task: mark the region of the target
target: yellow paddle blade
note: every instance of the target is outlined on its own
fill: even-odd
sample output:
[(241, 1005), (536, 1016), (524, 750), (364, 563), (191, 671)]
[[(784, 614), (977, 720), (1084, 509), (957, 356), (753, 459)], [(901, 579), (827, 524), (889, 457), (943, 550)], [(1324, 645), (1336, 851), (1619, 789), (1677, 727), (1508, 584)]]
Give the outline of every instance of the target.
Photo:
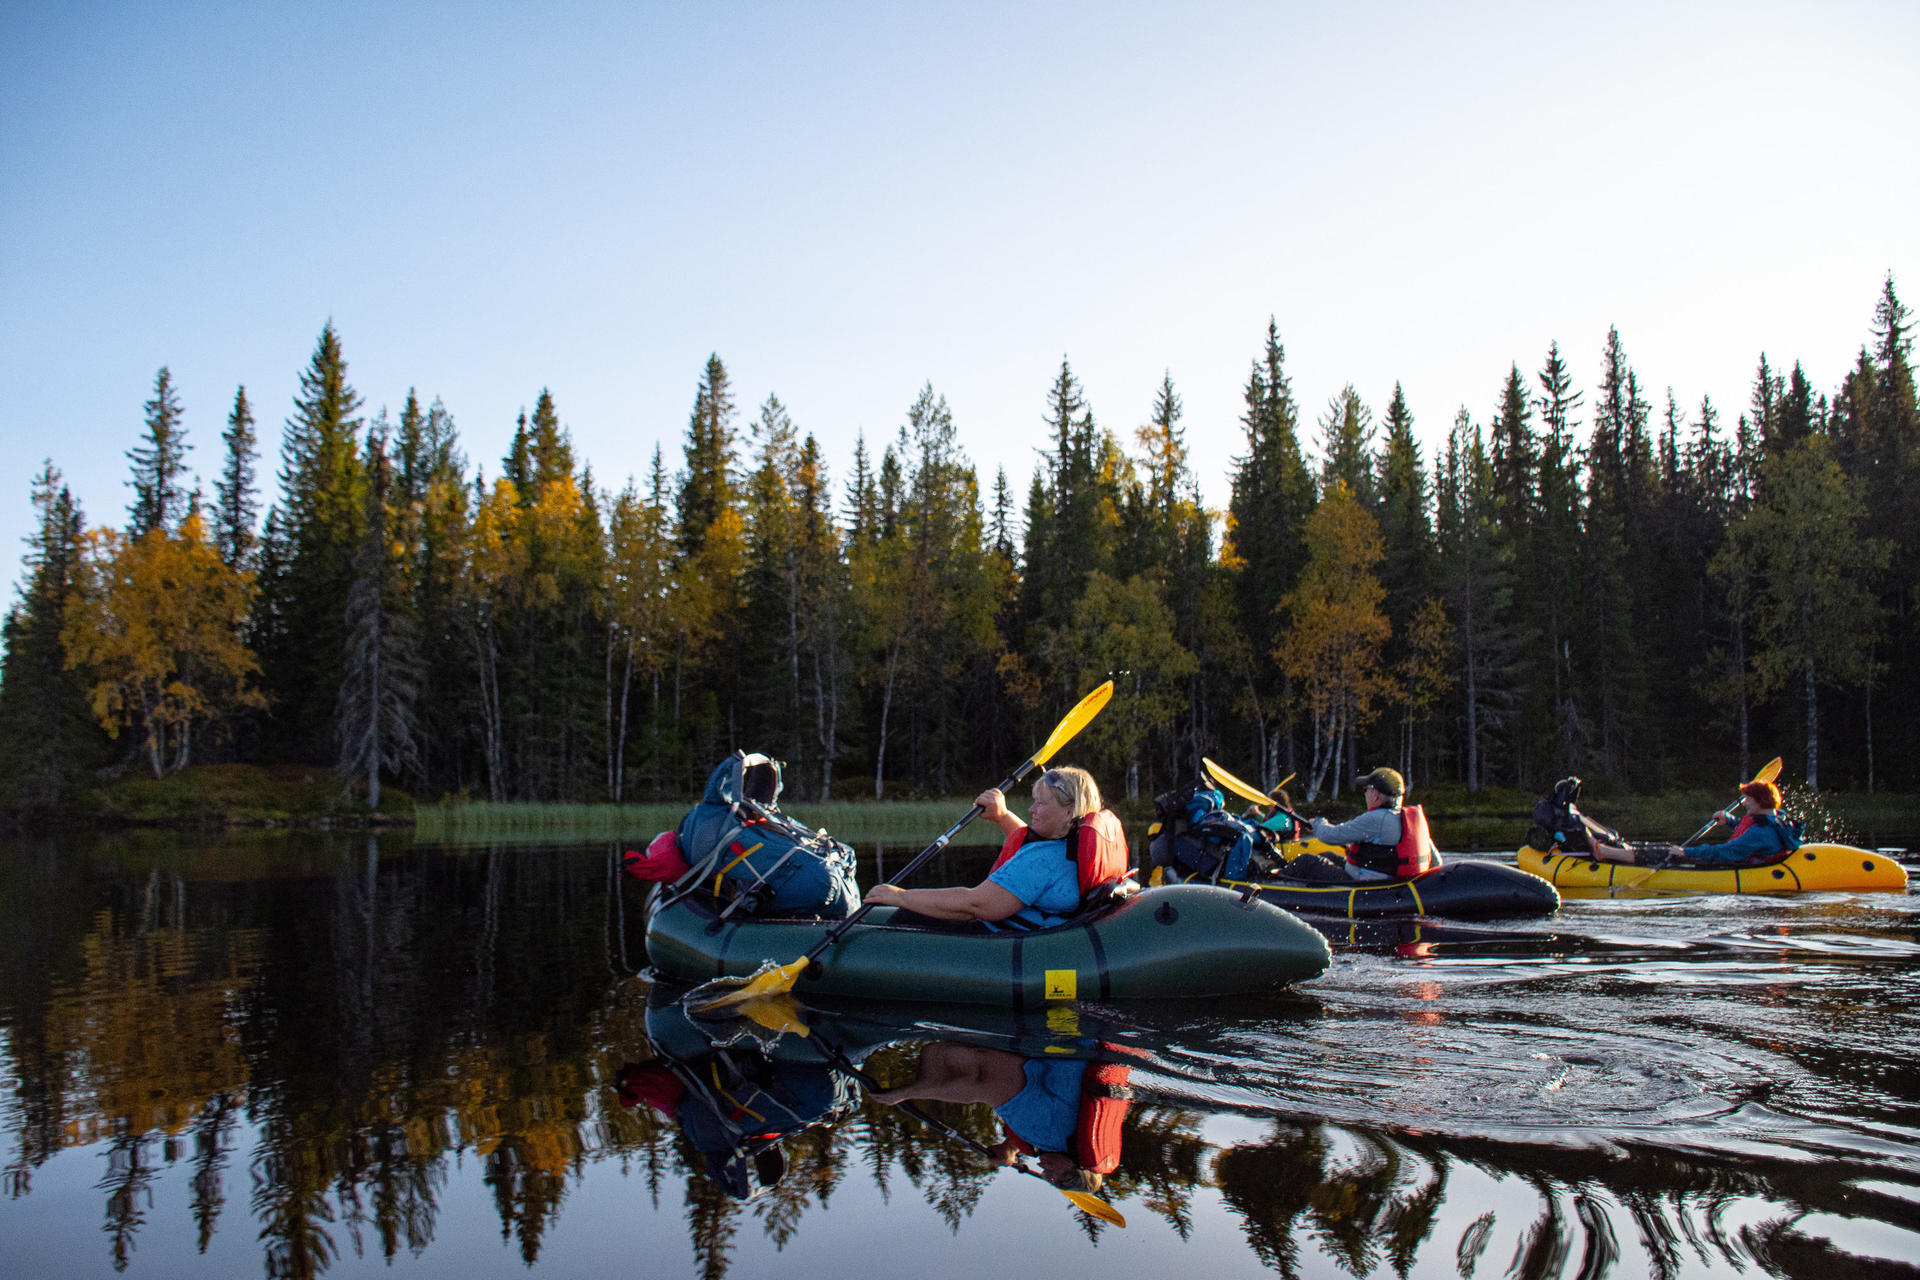
[(789, 993), (811, 960), (804, 956), (786, 965), (768, 962), (747, 979), (719, 979), (690, 993), (684, 998), (690, 1012), (698, 1014), (721, 1008), (739, 1005)]
[(1615, 871), (1612, 881), (1611, 887), (1632, 889), (1645, 887), (1657, 869), (1652, 867), (1638, 867), (1629, 865)]
[(1236, 776), (1209, 758), (1203, 757), (1202, 764), (1209, 777), (1223, 788), (1256, 805), (1264, 805), (1273, 803), (1266, 794)]
[(1127, 1226), (1124, 1216), (1115, 1208), (1100, 1198), (1089, 1193), (1058, 1188), (1081, 1211), (1122, 1228)]
[(1056, 726), (1047, 740), (1031, 759), (1035, 767), (1044, 765), (1051, 756), (1075, 736), (1097, 716), (1111, 698), (1114, 686), (1112, 681), (1108, 680), (1084, 697)]
[(737, 1006), (738, 1014), (777, 1034), (791, 1034), (801, 1038), (811, 1035), (811, 1028), (805, 1023), (799, 1006), (790, 994), (781, 993), (745, 1001)]
[(1754, 781), (1759, 782), (1775, 782), (1782, 769), (1782, 758), (1776, 757), (1763, 767), (1755, 776)]
[(1290, 773), (1272, 788), (1268, 793), (1270, 797), (1277, 793), (1295, 778), (1298, 774)]

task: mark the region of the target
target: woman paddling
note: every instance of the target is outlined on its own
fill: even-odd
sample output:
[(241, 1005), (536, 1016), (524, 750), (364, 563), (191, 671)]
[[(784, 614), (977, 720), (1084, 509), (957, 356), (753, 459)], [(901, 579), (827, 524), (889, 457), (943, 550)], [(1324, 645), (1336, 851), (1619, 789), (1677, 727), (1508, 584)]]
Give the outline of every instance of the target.
[(1740, 794), (1745, 814), (1729, 839), (1721, 844), (1692, 846), (1659, 845), (1637, 849), (1595, 843), (1593, 856), (1602, 861), (1630, 864), (1642, 861), (1658, 866), (1674, 860), (1701, 866), (1725, 866), (1792, 852), (1802, 843), (1796, 831), (1777, 815), (1783, 797), (1774, 782), (1755, 780), (1741, 787)]
[[(1098, 786), (1085, 770), (1068, 766), (1048, 769), (1035, 783), (1027, 823), (1009, 810), (1003, 792), (993, 787), (975, 798), (985, 817), (997, 824), (1008, 837), (1001, 858), (987, 878), (972, 887), (906, 888), (884, 883), (867, 890), (865, 903), (893, 907), (934, 922), (1034, 929), (1062, 923), (1076, 913), (1082, 903), (1085, 853), (1078, 849), (1080, 830), (1090, 831), (1102, 844), (1118, 843), (1116, 875), (1125, 869), (1126, 855), (1117, 820), (1103, 811)], [(1112, 849), (1100, 850), (1102, 863), (1114, 862)], [(913, 924), (896, 913), (895, 922)]]

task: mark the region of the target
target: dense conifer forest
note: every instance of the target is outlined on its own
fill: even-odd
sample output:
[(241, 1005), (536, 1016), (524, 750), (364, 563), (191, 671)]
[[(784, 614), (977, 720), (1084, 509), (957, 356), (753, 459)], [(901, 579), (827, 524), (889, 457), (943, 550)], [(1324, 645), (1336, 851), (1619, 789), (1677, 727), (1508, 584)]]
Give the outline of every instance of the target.
[(1073, 750), (1116, 793), (1137, 797), (1189, 778), (1201, 754), (1311, 794), (1337, 793), (1359, 767), (1391, 762), (1420, 784), (1539, 788), (1572, 771), (1641, 791), (1726, 782), (1776, 753), (1810, 786), (1920, 788), (1920, 662), (1920, 441), (1908, 312), (1886, 279), (1852, 368), (1815, 373), (1759, 356), (1747, 404), (1685, 403), (1641, 384), (1618, 331), (1594, 354), (1547, 348), (1533, 370), (1488, 371), (1489, 419), (1462, 410), (1429, 452), (1397, 385), (1378, 409), (1349, 386), (1315, 415), (1295, 402), (1278, 326), (1250, 337), (1242, 429), (1225, 511), (1206, 510), (1187, 457), (1180, 394), (1168, 376), (1149, 405), (1101, 408), (1064, 359), (1051, 386), (1034, 388), (1040, 462), (1027, 480), (977, 473), (945, 398), (926, 385), (893, 433), (832, 464), (777, 397), (744, 407), (718, 354), (696, 373), (679, 457), (656, 448), (644, 473), (610, 484), (573, 452), (556, 395), (542, 389), (498, 463), (467, 457), (448, 408), (409, 393), (397, 414), (367, 410), (332, 324), (322, 330), (281, 435), (271, 494), (264, 493), (254, 405), (237, 388), (206, 487), (188, 472), (188, 429), (168, 368), (159, 369), (130, 458), (132, 501), (122, 522), (89, 524), (51, 459), (30, 484), (37, 518), (0, 674), (0, 802), (13, 809), (57, 809), (96, 773), (239, 760), (337, 767), (377, 805), (382, 782), (420, 794), (537, 802), (684, 797), (736, 745), (788, 760), (788, 793), (799, 798), (966, 793), (999, 774), (1093, 683), (1115, 678), (1115, 702)]

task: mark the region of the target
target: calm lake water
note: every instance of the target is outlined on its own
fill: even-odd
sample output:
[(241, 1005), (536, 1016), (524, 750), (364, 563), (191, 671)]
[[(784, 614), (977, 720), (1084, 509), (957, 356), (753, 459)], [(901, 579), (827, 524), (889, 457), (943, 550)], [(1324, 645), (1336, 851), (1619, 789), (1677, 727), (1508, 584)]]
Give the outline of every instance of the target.
[[(692, 1022), (640, 973), (640, 897), (615, 876), (612, 846), (446, 850), (383, 840), (283, 836), (201, 842), (144, 832), (119, 838), (0, 841), (0, 1126), (5, 1135), (0, 1266), (18, 1276), (854, 1276), (942, 1273), (1354, 1276), (1920, 1276), (1920, 897), (1884, 895), (1571, 901), (1555, 919), (1498, 926), (1328, 924), (1334, 968), (1284, 1000), (1060, 1008), (1032, 1018), (942, 1006), (802, 1008), (810, 1036)], [(847, 1066), (894, 1087), (959, 1060), (1039, 1078), (1101, 1078), (1119, 1160), (1102, 1191), (1126, 1227), (1083, 1216), (1058, 1191), (869, 1098)], [(1002, 1136), (987, 1104), (928, 1103), (932, 1116), (977, 1144)], [(922, 884), (977, 876), (983, 852), (958, 851)]]

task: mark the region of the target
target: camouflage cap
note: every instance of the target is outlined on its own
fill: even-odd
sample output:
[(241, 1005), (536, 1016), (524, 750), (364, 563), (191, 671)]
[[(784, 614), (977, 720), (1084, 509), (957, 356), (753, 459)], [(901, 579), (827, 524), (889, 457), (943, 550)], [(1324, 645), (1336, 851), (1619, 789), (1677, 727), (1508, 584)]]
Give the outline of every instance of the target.
[(1403, 797), (1406, 791), (1406, 785), (1403, 776), (1396, 770), (1386, 767), (1380, 767), (1355, 779), (1354, 786), (1363, 789), (1370, 787), (1379, 790), (1382, 794), (1395, 799)]

